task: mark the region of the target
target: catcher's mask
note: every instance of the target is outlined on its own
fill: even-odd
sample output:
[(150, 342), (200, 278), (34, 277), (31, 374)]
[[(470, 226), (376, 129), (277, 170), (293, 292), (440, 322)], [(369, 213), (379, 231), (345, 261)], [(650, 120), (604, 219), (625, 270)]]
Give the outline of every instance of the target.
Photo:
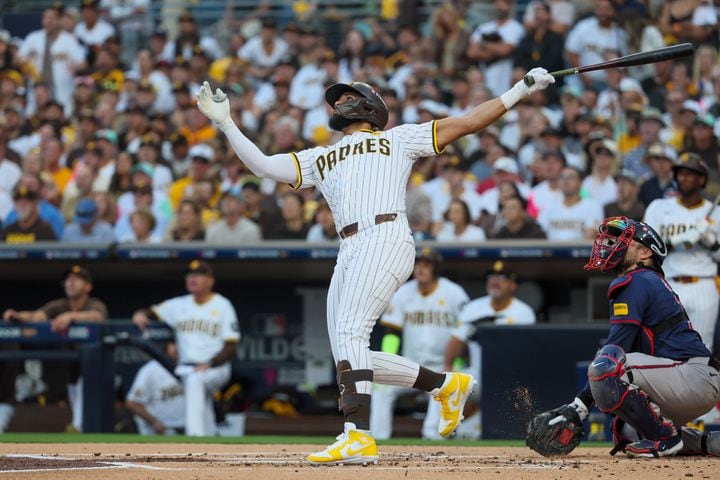
[(633, 220), (623, 216), (608, 217), (603, 221), (595, 238), (590, 258), (584, 269), (592, 271), (611, 271), (621, 263), (629, 245), (634, 240), (649, 248), (652, 252), (658, 268), (661, 267), (667, 252), (666, 245), (654, 229), (646, 223)]
[[(388, 120), (388, 108), (381, 96), (368, 84), (360, 82), (352, 82), (351, 84), (337, 83), (329, 87), (325, 93), (325, 100), (335, 110), (329, 122), (330, 129), (341, 131), (350, 124), (360, 121), (367, 121), (380, 131), (384, 128)], [(335, 103), (346, 92), (352, 92), (360, 96), (360, 98), (346, 102), (336, 107)]]

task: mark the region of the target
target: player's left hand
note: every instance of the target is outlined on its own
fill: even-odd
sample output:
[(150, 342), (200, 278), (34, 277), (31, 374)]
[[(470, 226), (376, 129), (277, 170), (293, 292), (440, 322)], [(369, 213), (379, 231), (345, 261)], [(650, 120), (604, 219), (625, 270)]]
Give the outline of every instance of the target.
[(214, 95), (209, 84), (206, 80), (203, 84), (197, 97), (197, 105), (199, 110), (222, 129), (232, 123), (230, 111), (229, 101), (226, 94), (218, 88)]
[(51, 320), (51, 330), (55, 332), (60, 331), (67, 330), (72, 323), (73, 320), (71, 312), (66, 312), (59, 315)]
[(580, 423), (586, 419), (589, 413), (588, 409), (585, 405), (579, 398), (575, 398), (574, 401), (567, 405), (562, 409), (560, 410), (559, 414), (548, 422), (548, 425), (552, 425), (569, 420), (579, 420)]
[(699, 243), (705, 247), (711, 249), (718, 249), (718, 239), (717, 234), (714, 228), (714, 224), (710, 221), (703, 219), (695, 226), (695, 230), (698, 232), (699, 238)]

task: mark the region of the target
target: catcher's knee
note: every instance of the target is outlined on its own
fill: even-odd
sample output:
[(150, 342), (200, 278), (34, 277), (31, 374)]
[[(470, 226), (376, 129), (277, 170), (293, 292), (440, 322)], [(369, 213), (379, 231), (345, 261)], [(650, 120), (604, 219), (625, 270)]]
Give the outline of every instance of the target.
[(625, 354), (621, 347), (613, 345), (605, 345), (598, 353), (588, 369), (588, 376), (590, 388), (594, 399), (599, 409), (604, 412), (612, 412), (621, 405), (628, 390), (628, 385), (621, 378), (624, 374)]
[(350, 363), (345, 360), (340, 360), (337, 365), (337, 381), (340, 391), (340, 397), (339, 408), (345, 416), (349, 415), (355, 412), (362, 406), (370, 406), (372, 395), (357, 393), (357, 383), (362, 381), (373, 382), (373, 370), (352, 370)]

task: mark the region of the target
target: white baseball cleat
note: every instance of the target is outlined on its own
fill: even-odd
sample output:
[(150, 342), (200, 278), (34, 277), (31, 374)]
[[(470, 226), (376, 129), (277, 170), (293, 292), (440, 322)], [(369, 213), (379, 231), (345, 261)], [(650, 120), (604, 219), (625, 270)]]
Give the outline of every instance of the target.
[(344, 432), (337, 436), (337, 441), (330, 445), (325, 450), (308, 455), (307, 459), (311, 464), (316, 465), (371, 464), (376, 464), (378, 461), (378, 453), (376, 443), (373, 437), (368, 433), (358, 430), (354, 423), (346, 422), (344, 425)]
[(446, 379), (441, 387), (431, 392), (435, 400), (441, 403), (441, 416), (438, 428), (438, 432), (441, 436), (446, 437), (453, 433), (453, 432), (464, 417), (462, 413), (466, 402), (473, 390), (477, 382), (472, 375), (456, 372), (446, 372)]

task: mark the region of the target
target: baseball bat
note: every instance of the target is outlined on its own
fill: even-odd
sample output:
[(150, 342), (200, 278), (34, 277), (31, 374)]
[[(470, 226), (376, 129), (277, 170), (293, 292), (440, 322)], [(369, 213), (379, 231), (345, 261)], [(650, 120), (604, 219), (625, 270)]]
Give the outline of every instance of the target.
[(720, 193), (718, 193), (715, 198), (711, 207), (711, 208), (706, 215), (705, 219), (710, 221), (710, 218), (716, 208), (720, 202)]
[[(614, 68), (619, 68), (660, 62), (693, 55), (694, 51), (694, 46), (690, 43), (684, 43), (653, 50), (632, 54), (595, 64), (577, 67), (551, 72), (549, 74), (556, 78), (592, 71)], [(526, 75), (523, 80), (528, 87), (533, 85), (534, 81), (533, 77)]]

